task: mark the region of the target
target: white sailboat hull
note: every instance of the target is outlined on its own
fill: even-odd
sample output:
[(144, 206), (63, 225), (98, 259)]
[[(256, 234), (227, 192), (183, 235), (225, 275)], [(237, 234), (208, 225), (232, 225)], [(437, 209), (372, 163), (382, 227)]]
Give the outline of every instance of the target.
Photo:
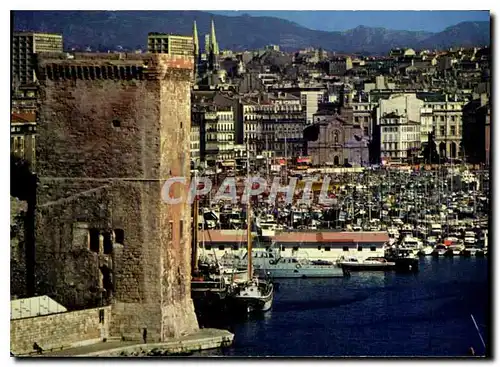
[(259, 276), (265, 276), (266, 274), (276, 279), (285, 278), (326, 278), (343, 277), (344, 273), (341, 267), (336, 266), (320, 267), (307, 267), (303, 266), (299, 268), (281, 268), (275, 267), (255, 269)]

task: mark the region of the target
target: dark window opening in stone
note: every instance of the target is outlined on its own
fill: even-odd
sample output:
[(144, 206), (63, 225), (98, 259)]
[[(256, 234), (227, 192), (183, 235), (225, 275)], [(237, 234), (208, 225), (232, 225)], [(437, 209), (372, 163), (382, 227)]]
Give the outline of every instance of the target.
[(112, 122), (114, 128), (116, 128), (121, 127), (121, 121), (117, 119), (114, 119)]
[(113, 247), (112, 238), (112, 233), (110, 232), (107, 232), (103, 233), (103, 250), (104, 254), (111, 254), (112, 252)]
[(297, 251), (300, 249), (296, 246), (292, 248), (293, 251)]
[(371, 246), (373, 247), (370, 247), (370, 251), (376, 251), (376, 247), (375, 246)]
[(97, 229), (90, 229), (89, 232), (89, 249), (94, 252), (99, 253), (99, 230)]
[(285, 246), (281, 246), (281, 250), (283, 251), (287, 248)]
[(329, 247), (325, 247), (325, 251), (330, 251), (331, 248)]
[(360, 251), (364, 250), (363, 249), (362, 246), (358, 246), (357, 250)]
[(117, 243), (123, 245), (124, 243), (124, 230), (122, 229), (116, 229), (114, 230), (115, 238), (115, 243)]
[(238, 245), (233, 245), (232, 248), (234, 250), (238, 250), (239, 249)]
[(207, 250), (211, 250), (211, 245), (205, 245), (205, 249)]
[(108, 292), (111, 292), (112, 290), (111, 272), (109, 268), (105, 266), (102, 266), (100, 269), (102, 282), (101, 285), (102, 288)]
[(218, 246), (219, 251), (220, 250), (224, 250), (225, 249), (224, 245), (219, 245), (221, 246)]
[(348, 246), (344, 246), (343, 249), (344, 252), (348, 252), (349, 251), (349, 247)]
[(317, 250), (321, 250), (321, 246), (316, 247), (319, 249)]
[(168, 239), (171, 240), (172, 240), (173, 234), (173, 222), (171, 221), (169, 221), (168, 227), (167, 231), (168, 229)]

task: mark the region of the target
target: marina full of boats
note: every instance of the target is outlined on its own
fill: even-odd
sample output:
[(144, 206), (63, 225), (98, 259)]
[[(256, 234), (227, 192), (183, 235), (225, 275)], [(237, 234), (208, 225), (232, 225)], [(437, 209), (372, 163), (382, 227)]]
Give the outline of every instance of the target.
[[(277, 203), (267, 203), (265, 195), (256, 196), (244, 206), (222, 202), (195, 202), (193, 242), (193, 269), (192, 294), (197, 308), (224, 310), (235, 309), (244, 312), (263, 312), (271, 308), (277, 285), (276, 280), (286, 278), (319, 278), (348, 277), (352, 272), (367, 271), (418, 271), (418, 257), (488, 256), (488, 228), (490, 207), (489, 188), (489, 171), (468, 172), (444, 166), (434, 171), (399, 169), (365, 169), (361, 172), (332, 175), (330, 197), (334, 198), (333, 204), (326, 206), (313, 201), (310, 205), (287, 204), (278, 197)], [(299, 188), (297, 198), (303, 194)]]

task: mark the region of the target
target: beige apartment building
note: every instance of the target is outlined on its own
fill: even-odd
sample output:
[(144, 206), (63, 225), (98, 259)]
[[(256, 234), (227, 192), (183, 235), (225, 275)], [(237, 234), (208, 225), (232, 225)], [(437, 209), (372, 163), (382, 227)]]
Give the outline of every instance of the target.
[(36, 61), (34, 55), (41, 52), (63, 52), (63, 36), (60, 34), (42, 33), (30, 32), (14, 32), (12, 40), (12, 72), (13, 80), (16, 80), (22, 84), (28, 84), (36, 81), (35, 70), (35, 63)]
[(168, 34), (158, 33), (149, 33), (148, 38), (148, 52), (153, 53), (164, 53), (174, 55), (192, 56), (194, 53), (194, 43), (193, 36), (184, 36)]

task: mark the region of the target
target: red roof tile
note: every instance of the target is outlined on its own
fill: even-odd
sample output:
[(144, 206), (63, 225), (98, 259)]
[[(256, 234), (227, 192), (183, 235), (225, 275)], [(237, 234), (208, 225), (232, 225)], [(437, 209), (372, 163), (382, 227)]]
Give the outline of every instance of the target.
[(36, 114), (34, 113), (11, 113), (11, 122), (17, 122), (24, 123), (31, 122), (36, 122)]
[[(333, 243), (338, 242), (347, 243), (351, 242), (356, 243), (363, 243), (386, 242), (390, 239), (386, 232), (280, 232), (275, 234), (272, 238), (273, 242), (284, 243)], [(233, 242), (235, 243), (246, 242), (246, 231), (222, 230), (208, 230), (206, 231), (199, 231), (198, 240), (202, 241), (215, 243), (222, 242)]]

